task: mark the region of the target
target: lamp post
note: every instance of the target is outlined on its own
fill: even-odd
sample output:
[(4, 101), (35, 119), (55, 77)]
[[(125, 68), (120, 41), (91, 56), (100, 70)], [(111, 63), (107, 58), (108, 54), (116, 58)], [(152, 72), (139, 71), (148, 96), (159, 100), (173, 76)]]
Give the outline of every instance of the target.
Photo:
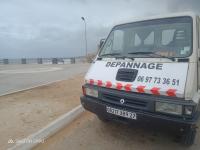
[(87, 32), (86, 25), (86, 21), (84, 17), (81, 17), (82, 21), (83, 20), (85, 27), (85, 46), (86, 58), (87, 56)]

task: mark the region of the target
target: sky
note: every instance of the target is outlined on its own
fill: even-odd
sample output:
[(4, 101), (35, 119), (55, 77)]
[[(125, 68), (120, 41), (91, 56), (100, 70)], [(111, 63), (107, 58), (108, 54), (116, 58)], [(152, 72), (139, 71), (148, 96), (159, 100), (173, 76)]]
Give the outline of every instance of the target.
[(166, 14), (170, 12), (193, 11), (200, 14), (200, 0), (0, 0), (0, 58), (27, 58), (50, 57), (66, 57), (81, 56), (85, 55), (84, 27), (84, 23), (81, 19), (82, 15), (85, 19), (87, 24), (87, 31), (88, 49), (89, 53), (95, 52), (99, 43), (99, 40), (106, 37), (113, 26), (122, 21), (131, 21), (135, 18), (150, 16), (161, 14)]

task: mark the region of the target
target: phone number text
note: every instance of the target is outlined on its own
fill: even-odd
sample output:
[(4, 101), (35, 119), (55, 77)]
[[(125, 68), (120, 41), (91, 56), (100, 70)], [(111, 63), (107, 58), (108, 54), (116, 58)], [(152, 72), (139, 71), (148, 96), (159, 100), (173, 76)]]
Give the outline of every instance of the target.
[(138, 82), (147, 83), (152, 83), (157, 84), (168, 85), (179, 86), (180, 82), (180, 80), (178, 79), (172, 79), (164, 77), (163, 78), (159, 77), (144, 76), (138, 76), (137, 79)]

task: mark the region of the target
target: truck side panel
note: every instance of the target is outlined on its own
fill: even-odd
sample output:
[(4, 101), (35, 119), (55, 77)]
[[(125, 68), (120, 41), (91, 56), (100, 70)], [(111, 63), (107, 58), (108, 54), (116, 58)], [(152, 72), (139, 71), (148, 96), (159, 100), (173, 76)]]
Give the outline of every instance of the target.
[[(200, 16), (197, 17), (197, 22), (198, 24), (197, 23), (198, 33), (198, 56), (200, 59)], [(198, 61), (198, 90), (200, 90), (200, 61)]]

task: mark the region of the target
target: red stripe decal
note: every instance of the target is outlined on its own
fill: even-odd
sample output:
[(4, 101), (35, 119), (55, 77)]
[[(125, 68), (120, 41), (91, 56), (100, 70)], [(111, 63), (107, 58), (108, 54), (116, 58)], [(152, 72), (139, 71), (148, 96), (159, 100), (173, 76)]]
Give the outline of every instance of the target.
[(132, 90), (131, 86), (133, 85), (131, 84), (126, 84), (124, 87), (126, 91), (131, 91)]
[(145, 86), (139, 86), (136, 88), (139, 93), (144, 93), (145, 91), (144, 90)]
[(116, 86), (117, 89), (120, 90), (122, 89), (123, 85), (121, 83), (117, 83)]
[(89, 82), (90, 84), (94, 84), (94, 80), (92, 79), (90, 79)]
[(98, 80), (97, 83), (98, 86), (102, 86), (103, 84), (102, 80)]
[(168, 89), (166, 93), (167, 93), (168, 96), (176, 96), (176, 89)]
[(159, 91), (160, 89), (161, 88), (153, 87), (150, 91), (153, 93), (151, 94), (160, 95)]
[(106, 87), (108, 88), (112, 87), (112, 83), (109, 81), (106, 82)]

